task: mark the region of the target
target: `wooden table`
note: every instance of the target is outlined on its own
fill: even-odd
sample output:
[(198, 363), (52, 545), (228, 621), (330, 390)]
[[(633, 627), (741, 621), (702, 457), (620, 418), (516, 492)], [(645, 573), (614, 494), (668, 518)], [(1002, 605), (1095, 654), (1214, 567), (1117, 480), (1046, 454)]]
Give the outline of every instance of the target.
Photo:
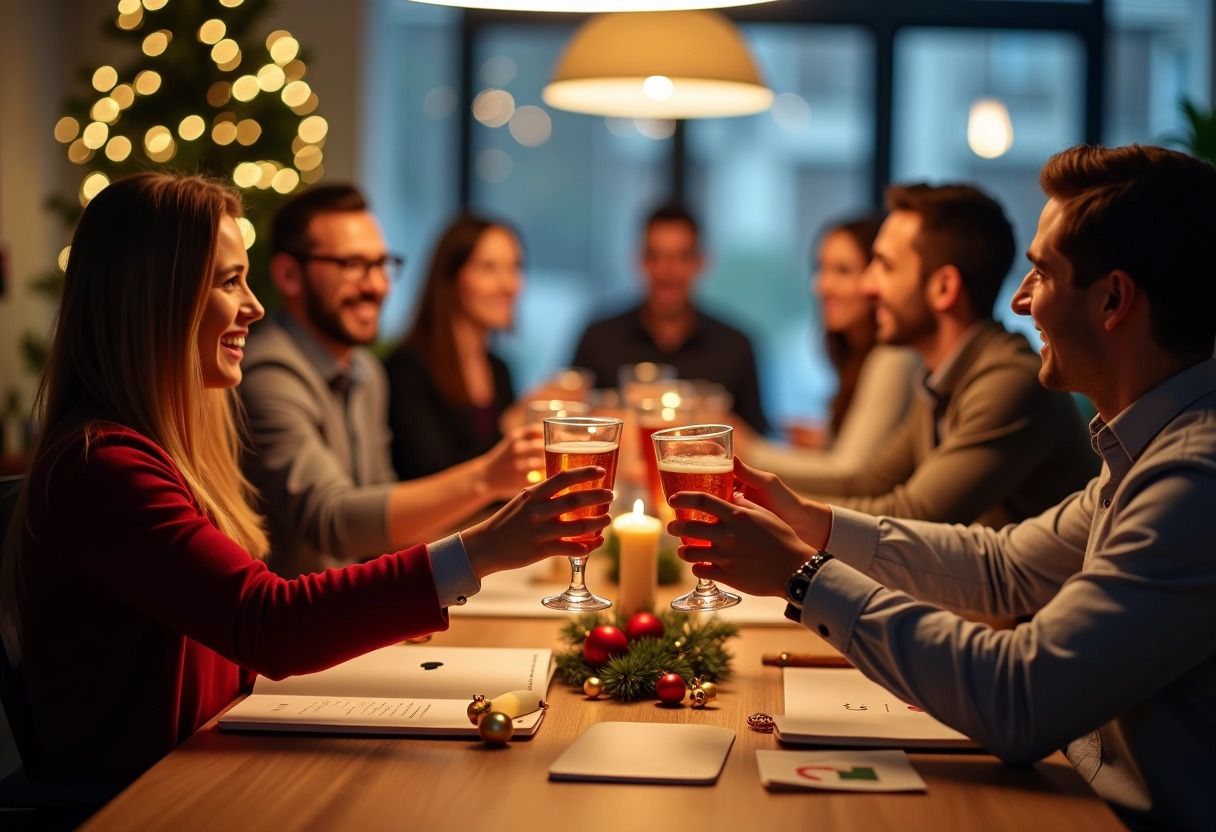
[[(1021, 830), (1081, 832), (1124, 828), (1059, 753), (1030, 768), (1007, 767), (991, 756), (971, 754), (914, 754), (913, 764), (929, 786), (926, 794), (769, 793), (759, 783), (754, 751), (780, 747), (773, 736), (749, 731), (745, 717), (759, 711), (773, 714), (782, 712), (781, 669), (760, 665), (760, 654), (790, 651), (831, 653), (832, 649), (811, 632), (799, 629), (754, 627), (733, 642), (736, 676), (721, 685), (716, 707), (667, 709), (652, 702), (624, 704), (608, 700), (589, 701), (555, 678), (545, 723), (535, 737), (496, 748), (471, 741), (234, 734), (221, 732), (211, 722), (145, 774), (81, 828), (87, 832), (143, 830), (420, 830), (540, 830), (544, 832), (764, 830)], [(549, 782), (547, 767), (586, 727), (596, 722), (630, 720), (713, 724), (733, 728), (738, 734), (716, 786), (700, 787)], [(554, 621), (454, 618), (450, 631), (434, 636), (435, 645), (559, 646)]]

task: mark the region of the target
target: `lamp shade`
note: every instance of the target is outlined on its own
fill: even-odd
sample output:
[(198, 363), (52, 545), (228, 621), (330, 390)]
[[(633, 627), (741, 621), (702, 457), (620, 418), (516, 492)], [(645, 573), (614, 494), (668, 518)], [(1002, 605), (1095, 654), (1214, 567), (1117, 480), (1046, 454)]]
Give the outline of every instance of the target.
[(765, 3), (773, 0), (413, 0), (428, 4), (490, 10), (589, 13), (641, 11), (664, 11), (732, 7)]
[(762, 111), (772, 103), (773, 95), (763, 82), (740, 31), (720, 12), (704, 11), (626, 12), (594, 16), (576, 30), (567, 45), (541, 98), (553, 108), (596, 115), (641, 118), (695, 118), (743, 115)]

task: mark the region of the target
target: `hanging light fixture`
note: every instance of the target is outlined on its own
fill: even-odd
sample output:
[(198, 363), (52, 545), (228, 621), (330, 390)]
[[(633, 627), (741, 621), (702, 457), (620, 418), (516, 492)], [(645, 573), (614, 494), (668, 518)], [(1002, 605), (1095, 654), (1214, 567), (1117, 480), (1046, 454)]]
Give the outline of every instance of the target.
[(769, 2), (773, 0), (413, 0), (427, 4), (502, 11), (564, 12), (583, 13), (666, 11), (746, 6)]
[(740, 31), (721, 13), (710, 11), (675, 11), (667, 12), (622, 12), (595, 16), (576, 29), (541, 96), (548, 106), (575, 112), (605, 116), (667, 119), (735, 116), (755, 113), (769, 108), (774, 95), (763, 82)]
[(1000, 157), (1013, 146), (1013, 131), (1011, 119), (1007, 108), (1001, 100), (994, 98), (982, 98), (975, 101), (970, 108), (967, 132), (968, 143), (972, 151), (983, 158), (991, 159)]

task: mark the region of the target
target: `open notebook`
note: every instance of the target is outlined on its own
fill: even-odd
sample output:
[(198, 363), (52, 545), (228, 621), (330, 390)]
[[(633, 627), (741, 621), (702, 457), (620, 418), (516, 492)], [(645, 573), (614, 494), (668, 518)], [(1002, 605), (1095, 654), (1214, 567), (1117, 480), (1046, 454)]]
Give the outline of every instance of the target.
[[(475, 694), (483, 694), (492, 700), (495, 695), (517, 690), (531, 690), (544, 697), (554, 671), (551, 650), (544, 648), (484, 648), (395, 645), (372, 652), (326, 670), (275, 681), (259, 676), (251, 694), (220, 717), (220, 727), (229, 730), (339, 733), (420, 736), (477, 736), (477, 728), (467, 718), (466, 708)], [(514, 719), (515, 735), (526, 736), (536, 733), (544, 714), (544, 709)]]
[(919, 709), (902, 701), (855, 669), (835, 668), (784, 668), (784, 715), (775, 717), (776, 736), (783, 743), (808, 745), (916, 749), (978, 748), (974, 741)]

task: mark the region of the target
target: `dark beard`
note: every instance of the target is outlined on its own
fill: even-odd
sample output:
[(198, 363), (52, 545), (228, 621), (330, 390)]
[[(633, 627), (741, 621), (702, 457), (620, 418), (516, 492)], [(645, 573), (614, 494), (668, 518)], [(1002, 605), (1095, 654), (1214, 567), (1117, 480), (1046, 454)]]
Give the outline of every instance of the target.
[(346, 346), (364, 346), (374, 341), (374, 337), (370, 339), (359, 339), (352, 336), (343, 325), (336, 310), (331, 310), (324, 307), (306, 279), (303, 283), (305, 305), (307, 317), (317, 329), (335, 341)]

